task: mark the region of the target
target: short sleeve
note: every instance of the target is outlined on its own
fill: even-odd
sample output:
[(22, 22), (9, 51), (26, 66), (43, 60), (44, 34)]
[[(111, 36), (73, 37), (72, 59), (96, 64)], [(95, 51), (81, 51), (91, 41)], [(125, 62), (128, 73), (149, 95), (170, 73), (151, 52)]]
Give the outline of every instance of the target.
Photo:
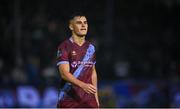
[(94, 64), (96, 64), (96, 49), (94, 45), (92, 44), (91, 44), (94, 52), (92, 58), (93, 65)]
[(58, 47), (57, 54), (57, 66), (61, 65), (59, 64), (64, 64), (69, 63), (68, 54), (67, 48), (63, 45), (61, 45)]
[(94, 52), (93, 57), (93, 64), (96, 64), (96, 52)]

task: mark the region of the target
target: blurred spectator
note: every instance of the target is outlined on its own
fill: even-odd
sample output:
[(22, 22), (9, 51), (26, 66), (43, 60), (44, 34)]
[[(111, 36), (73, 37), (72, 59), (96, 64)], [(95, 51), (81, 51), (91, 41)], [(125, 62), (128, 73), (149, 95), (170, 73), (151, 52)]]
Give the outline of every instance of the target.
[(176, 92), (173, 97), (173, 102), (172, 107), (176, 108), (180, 108), (180, 91), (178, 92)]
[(44, 68), (42, 72), (42, 76), (44, 79), (44, 83), (48, 85), (53, 85), (54, 84), (55, 86), (56, 82), (56, 79), (60, 79), (59, 73), (57, 72), (57, 68), (56, 70), (54, 66), (48, 66)]
[(38, 57), (33, 55), (29, 55), (28, 58), (27, 63), (25, 65), (25, 70), (27, 73), (28, 77), (28, 81), (30, 84), (37, 85), (40, 83), (41, 79), (40, 70), (41, 72), (40, 67), (40, 61)]
[(23, 68), (16, 66), (15, 67), (12, 71), (12, 78), (15, 83), (13, 84), (24, 84), (28, 82), (28, 78), (26, 73), (25, 72)]
[(100, 107), (101, 107), (104, 108), (102, 107), (107, 108), (111, 108), (116, 106), (116, 98), (113, 92), (112, 87), (111, 87), (107, 85), (108, 86), (105, 86), (101, 88), (100, 88), (99, 92), (100, 102)]
[(115, 68), (115, 73), (117, 77), (122, 77), (123, 78), (129, 76), (129, 65), (128, 61), (117, 61), (114, 66)]

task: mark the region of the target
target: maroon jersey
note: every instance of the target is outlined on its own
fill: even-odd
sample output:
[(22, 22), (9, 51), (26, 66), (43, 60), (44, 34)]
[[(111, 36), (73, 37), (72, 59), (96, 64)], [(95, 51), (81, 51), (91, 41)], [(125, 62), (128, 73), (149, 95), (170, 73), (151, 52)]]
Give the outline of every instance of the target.
[[(77, 44), (73, 42), (72, 38), (66, 40), (58, 46), (57, 60), (57, 66), (61, 65), (59, 64), (69, 63), (70, 67), (70, 73), (72, 73), (75, 77), (84, 82), (92, 84), (92, 68), (96, 61), (95, 60), (95, 51), (94, 47), (90, 42), (86, 41), (85, 42), (82, 46), (80, 46)], [(75, 100), (79, 101), (86, 100), (95, 99), (94, 95), (92, 94), (87, 94), (84, 90), (79, 87), (66, 82), (67, 81), (62, 80), (61, 83), (61, 88), (62, 90), (60, 92), (59, 100)]]

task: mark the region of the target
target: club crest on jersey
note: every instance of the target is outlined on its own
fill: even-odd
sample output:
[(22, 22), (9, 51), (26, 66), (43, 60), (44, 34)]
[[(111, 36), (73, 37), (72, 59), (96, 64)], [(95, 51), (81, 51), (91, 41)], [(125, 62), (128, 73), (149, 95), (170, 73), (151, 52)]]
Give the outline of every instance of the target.
[(57, 52), (57, 58), (59, 58), (62, 54), (62, 53), (59, 49)]

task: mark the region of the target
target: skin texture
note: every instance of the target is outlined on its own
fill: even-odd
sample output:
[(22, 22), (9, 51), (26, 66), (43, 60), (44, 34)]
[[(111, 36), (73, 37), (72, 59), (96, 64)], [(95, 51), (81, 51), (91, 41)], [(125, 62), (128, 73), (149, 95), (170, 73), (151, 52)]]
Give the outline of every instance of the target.
[[(97, 75), (95, 65), (93, 66), (92, 79), (92, 84), (86, 83), (83, 82), (74, 77), (70, 72), (70, 69), (69, 64), (61, 64), (60, 66), (59, 64), (59, 69), (62, 79), (63, 79), (77, 86), (78, 86), (83, 89), (86, 93), (93, 94), (94, 94), (98, 105), (99, 107), (99, 102), (97, 90)], [(88, 29), (88, 24), (87, 20), (85, 16), (78, 16), (74, 17), (74, 18), (70, 20), (69, 27), (72, 32), (72, 38), (74, 42), (80, 46), (82, 46), (83, 45), (85, 41), (85, 37), (87, 33)]]

